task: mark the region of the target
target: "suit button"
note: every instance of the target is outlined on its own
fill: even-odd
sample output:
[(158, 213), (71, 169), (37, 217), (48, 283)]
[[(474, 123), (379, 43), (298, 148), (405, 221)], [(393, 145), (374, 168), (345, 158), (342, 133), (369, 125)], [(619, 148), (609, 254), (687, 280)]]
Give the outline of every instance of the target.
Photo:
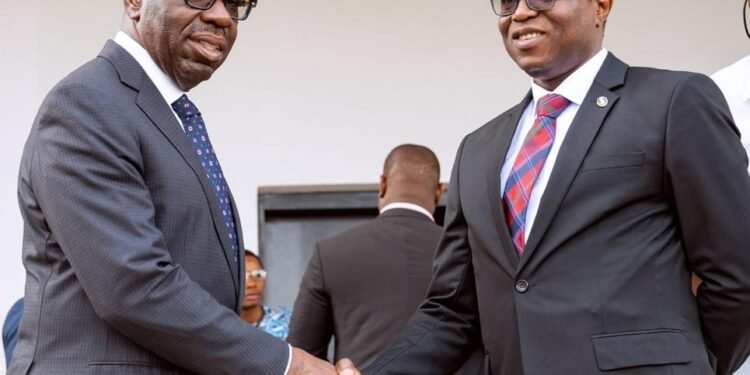
[(526, 293), (529, 288), (529, 283), (525, 280), (518, 280), (516, 283), (515, 288), (518, 293)]

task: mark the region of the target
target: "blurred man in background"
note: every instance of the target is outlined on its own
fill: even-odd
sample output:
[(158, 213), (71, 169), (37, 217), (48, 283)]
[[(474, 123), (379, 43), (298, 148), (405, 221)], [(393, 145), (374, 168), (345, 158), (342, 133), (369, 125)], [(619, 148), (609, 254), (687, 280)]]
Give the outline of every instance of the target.
[[(289, 342), (325, 360), (330, 339), (335, 338), (334, 359), (349, 357), (359, 365), (368, 364), (397, 336), (423, 300), (430, 280), (435, 249), (442, 230), (434, 221), (433, 214), (442, 192), (438, 159), (430, 149), (419, 145), (405, 144), (393, 149), (386, 158), (380, 180), (378, 208), (381, 214), (372, 221), (317, 243), (300, 286), (290, 330)], [(477, 369), (466, 374), (477, 374)]]
[[(741, 134), (742, 142), (746, 152), (750, 152), (750, 54), (731, 65), (724, 68), (712, 75), (713, 79), (722, 91), (726, 99), (735, 122)], [(742, 13), (743, 15), (743, 22), (746, 36), (750, 39), (750, 27), (748, 27), (748, 13), (750, 13), (750, 1), (745, 0)], [(750, 360), (744, 364), (740, 370), (735, 373), (737, 375), (750, 375)], [(747, 315), (750, 316), (750, 310)]]
[[(742, 136), (743, 145), (746, 150), (750, 150), (750, 54), (736, 62), (724, 68), (712, 75), (713, 79), (722, 91), (727, 101), (735, 122)], [(743, 17), (745, 32), (750, 40), (750, 32), (747, 17), (750, 12), (750, 1), (745, 0), (743, 8)]]

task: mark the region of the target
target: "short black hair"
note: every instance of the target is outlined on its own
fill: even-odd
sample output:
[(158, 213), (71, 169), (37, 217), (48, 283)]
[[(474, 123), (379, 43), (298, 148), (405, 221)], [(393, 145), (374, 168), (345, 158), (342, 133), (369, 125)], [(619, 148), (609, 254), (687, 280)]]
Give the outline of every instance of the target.
[(259, 256), (250, 250), (249, 249), (245, 249), (244, 252), (246, 257), (249, 256), (255, 259), (259, 264), (261, 268), (264, 268), (263, 262)]
[(430, 191), (439, 183), (440, 173), (440, 165), (437, 157), (432, 150), (422, 145), (410, 144), (402, 144), (390, 151), (384, 163), (383, 170), (383, 176), (400, 179), (410, 183), (426, 186)]

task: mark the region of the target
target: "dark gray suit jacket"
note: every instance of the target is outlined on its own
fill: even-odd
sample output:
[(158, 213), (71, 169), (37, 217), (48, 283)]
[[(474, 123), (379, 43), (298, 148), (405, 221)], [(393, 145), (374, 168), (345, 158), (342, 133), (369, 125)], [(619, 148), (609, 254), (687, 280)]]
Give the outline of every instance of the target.
[(110, 41), (96, 58), (68, 76), (53, 89), (42, 104), (24, 149), (18, 187), (19, 202), (24, 220), (23, 262), (27, 271), (24, 314), (10, 374), (189, 374), (282, 374), (288, 361), (288, 345), (243, 322), (238, 316), (244, 280), (243, 263), (236, 264), (224, 229), (217, 199), (197, 157), (174, 114), (137, 62), (123, 49)]
[[(456, 365), (466, 354), (464, 343), (483, 340), (489, 373), (497, 375), (586, 375), (590, 374), (667, 375), (727, 375), (741, 364), (750, 350), (750, 198), (750, 176), (746, 173), (747, 159), (723, 96), (711, 80), (703, 75), (629, 67), (610, 54), (596, 78), (563, 143), (522, 258), (516, 255), (503, 217), (499, 172), (520, 117), (531, 97), (466, 137), (460, 146), (453, 171), (448, 200), (445, 232), (437, 251), (435, 277), (427, 298), (399, 340), (364, 374), (439, 374)], [(696, 300), (690, 292), (691, 269), (705, 281)], [(596, 105), (599, 97), (608, 98), (605, 106)]]
[(294, 309), (288, 342), (325, 360), (330, 337), (335, 336), (335, 359), (350, 358), (359, 366), (368, 364), (397, 337), (424, 298), (432, 275), (432, 264), (437, 244), (441, 234), (441, 228), (423, 214), (411, 210), (398, 208), (387, 211), (372, 221), (333, 237), (321, 241), (317, 244), (302, 281)]

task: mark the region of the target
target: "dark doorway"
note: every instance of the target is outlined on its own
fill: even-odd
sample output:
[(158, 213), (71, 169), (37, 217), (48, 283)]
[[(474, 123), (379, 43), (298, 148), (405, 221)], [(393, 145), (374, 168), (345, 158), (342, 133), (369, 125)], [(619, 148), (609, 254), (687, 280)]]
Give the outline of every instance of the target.
[[(316, 242), (366, 222), (378, 215), (378, 184), (363, 184), (361, 185), (335, 185), (259, 187), (258, 194), (259, 253), (268, 272), (264, 301), (266, 305), (292, 307), (297, 294), (300, 282)], [(444, 201), (441, 200), (435, 214), (436, 222), (442, 226), (445, 210)]]

